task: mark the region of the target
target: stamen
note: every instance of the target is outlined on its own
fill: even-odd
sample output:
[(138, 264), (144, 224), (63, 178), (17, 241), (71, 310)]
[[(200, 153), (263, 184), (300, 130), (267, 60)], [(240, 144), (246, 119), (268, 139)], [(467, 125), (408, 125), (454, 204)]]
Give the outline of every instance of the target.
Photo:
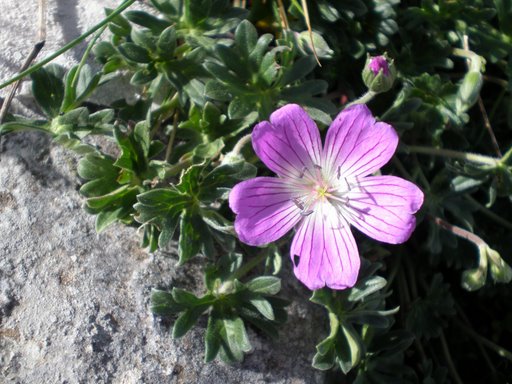
[(294, 198), (293, 200), (292, 198), (293, 203), (301, 210), (304, 210), (304, 205), (298, 198)]
[(302, 212), (299, 214), (302, 216), (308, 216), (310, 215), (315, 211), (311, 210), (307, 210)]
[(304, 177), (306, 170), (307, 172), (307, 167), (304, 166), (299, 176), (300, 180), (301, 179)]
[(349, 202), (349, 198), (333, 194), (331, 194), (328, 196), (329, 200), (334, 200), (340, 202), (344, 204), (348, 204)]
[(348, 191), (351, 191), (351, 187), (349, 182), (348, 182), (347, 178), (344, 178), (344, 180), (346, 184)]
[(316, 177), (316, 180), (319, 181), (323, 179), (322, 174), (322, 167), (319, 165), (314, 163), (315, 173), (314, 177)]

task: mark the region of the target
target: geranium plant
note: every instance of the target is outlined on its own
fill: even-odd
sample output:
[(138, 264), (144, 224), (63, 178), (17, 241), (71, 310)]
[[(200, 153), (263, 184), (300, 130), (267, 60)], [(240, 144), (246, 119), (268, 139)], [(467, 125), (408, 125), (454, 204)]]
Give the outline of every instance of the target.
[[(152, 12), (131, 9), (136, 0), (126, 0), (117, 9), (107, 9), (104, 21), (60, 50), (0, 85), (2, 89), (29, 75), (33, 95), (41, 110), (38, 119), (6, 113), (0, 122), (0, 134), (7, 136), (27, 129), (41, 132), (77, 154), (82, 194), (87, 211), (96, 216), (96, 229), (100, 232), (121, 224), (140, 228), (141, 246), (150, 252), (176, 245), (180, 268), (187, 268), (187, 260), (203, 254), (204, 292), (194, 294), (179, 287), (152, 291), (151, 310), (158, 316), (171, 316), (173, 337), (182, 337), (205, 316), (205, 360), (241, 361), (252, 348), (247, 326), (262, 331), (256, 337), (276, 337), (287, 318), (287, 306), (294, 298), (281, 291), (282, 280), (297, 279), (326, 316), (324, 339), (311, 348), (312, 364), (334, 382), (379, 383), (505, 382), (512, 374), (510, 308), (512, 237), (512, 129), (511, 96), (512, 8), (507, 1), (407, 1), (335, 0), (307, 1), (149, 0)], [(135, 92), (107, 105), (96, 103), (94, 93), (107, 92), (110, 81), (128, 76)], [(80, 64), (67, 69), (52, 63), (52, 59), (95, 33)], [(102, 144), (106, 135), (118, 148)]]

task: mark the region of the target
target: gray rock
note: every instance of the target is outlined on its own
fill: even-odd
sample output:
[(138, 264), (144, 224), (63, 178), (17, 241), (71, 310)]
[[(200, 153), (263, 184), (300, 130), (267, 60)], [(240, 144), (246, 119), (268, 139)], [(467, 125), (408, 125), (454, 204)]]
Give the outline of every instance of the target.
[[(315, 346), (324, 330), (323, 309), (307, 302), (308, 292), (296, 282), (288, 267), (284, 275), (284, 294), (296, 302), (289, 307), (289, 321), (282, 330), (280, 340), (272, 340), (249, 330), (254, 349), (241, 364), (229, 365), (218, 362), (205, 364), (203, 349), (204, 321), (180, 340), (172, 340), (170, 333), (171, 321), (154, 317), (148, 309), (151, 288), (177, 286), (200, 291), (202, 284), (200, 270), (205, 260), (198, 256), (185, 266), (177, 268), (175, 252), (171, 249), (166, 253), (149, 254), (138, 246), (139, 237), (135, 229), (116, 225), (99, 235), (94, 231), (94, 218), (81, 209), (83, 201), (78, 192), (80, 181), (75, 173), (77, 160), (72, 154), (53, 144), (44, 135), (23, 133), (7, 136), (0, 161), (0, 381), (18, 383), (320, 383), (324, 375), (310, 367)], [(33, 16), (36, 2), (7, 1), (7, 7), (2, 6), (3, 18), (10, 23), (0, 25), (0, 77), (4, 80), (20, 65), (29, 49), (35, 32)], [(103, 16), (102, 7), (115, 5), (116, 1), (83, 0), (49, 1), (47, 54), (76, 36)], [(80, 58), (81, 47), (59, 60), (68, 65)]]
[(171, 339), (169, 320), (156, 318), (148, 311), (151, 288), (175, 286), (198, 290), (202, 288), (200, 269), (205, 260), (199, 256), (183, 267), (176, 268), (177, 257), (173, 251), (151, 255), (139, 248), (136, 229), (116, 225), (98, 236), (94, 229), (94, 218), (81, 210), (82, 200), (78, 193), (79, 181), (75, 175), (76, 159), (65, 150), (50, 143), (45, 136), (38, 134), (16, 134), (8, 137), (0, 163), (0, 309), (1, 322), (0, 335), (1, 377), (16, 383), (319, 383), (322, 375), (310, 367), (315, 343), (319, 341), (322, 309), (307, 302), (307, 292), (294, 281), (289, 269), (285, 270), (285, 295), (297, 301), (289, 308), (290, 320), (282, 330), (280, 340), (271, 340), (254, 332), (250, 333), (254, 349), (241, 364), (231, 366), (217, 362), (203, 363), (203, 346), (204, 322), (180, 340)]

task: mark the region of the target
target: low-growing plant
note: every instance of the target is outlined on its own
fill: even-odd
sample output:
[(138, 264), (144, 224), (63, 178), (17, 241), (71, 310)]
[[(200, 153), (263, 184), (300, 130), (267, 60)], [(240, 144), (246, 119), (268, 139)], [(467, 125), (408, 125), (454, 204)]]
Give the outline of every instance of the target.
[[(30, 130), (44, 133), (79, 156), (78, 169), (86, 211), (96, 216), (96, 230), (101, 233), (117, 222), (140, 228), (141, 246), (151, 252), (177, 244), (180, 269), (195, 255), (204, 255), (204, 292), (196, 294), (174, 286), (170, 291), (155, 289), (150, 297), (153, 314), (174, 318), (172, 337), (180, 338), (206, 316), (205, 360), (241, 361), (252, 348), (247, 326), (273, 338), (287, 319), (287, 306), (294, 298), (281, 293), (281, 279), (294, 279), (281, 265), (287, 262), (326, 316), (325, 338), (311, 348), (313, 368), (329, 371), (326, 380), (334, 382), (383, 383), (506, 382), (512, 375), (512, 353), (503, 347), (512, 341), (511, 292), (512, 204), (512, 6), (509, 1), (281, 0), (230, 1), (226, 0), (149, 0), (150, 11), (128, 9), (136, 0), (126, 0), (116, 9), (106, 9), (106, 20), (49, 59), (96, 32), (80, 64), (67, 69), (44, 60), (1, 85), (0, 89), (30, 74), (33, 95), (42, 115), (37, 119), (8, 114), (0, 126), (0, 135)], [(110, 82), (129, 77), (132, 93), (105, 106), (96, 102), (95, 95), (107, 91)], [(351, 225), (370, 237), (352, 235)], [(97, 64), (87, 61), (92, 53)], [(103, 139), (114, 142), (116, 151)]]

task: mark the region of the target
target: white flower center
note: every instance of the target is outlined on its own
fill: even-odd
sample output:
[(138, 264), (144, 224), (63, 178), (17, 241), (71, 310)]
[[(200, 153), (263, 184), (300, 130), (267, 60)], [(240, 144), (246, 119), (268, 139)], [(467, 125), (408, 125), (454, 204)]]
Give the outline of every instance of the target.
[(341, 177), (339, 170), (336, 175), (326, 175), (322, 168), (318, 165), (314, 165), (313, 170), (305, 167), (299, 176), (295, 181), (296, 190), (299, 196), (292, 200), (300, 210), (302, 215), (305, 216), (312, 214), (315, 208), (318, 204), (323, 204), (328, 203), (338, 210), (349, 201), (346, 195), (351, 189), (351, 183), (345, 178)]

